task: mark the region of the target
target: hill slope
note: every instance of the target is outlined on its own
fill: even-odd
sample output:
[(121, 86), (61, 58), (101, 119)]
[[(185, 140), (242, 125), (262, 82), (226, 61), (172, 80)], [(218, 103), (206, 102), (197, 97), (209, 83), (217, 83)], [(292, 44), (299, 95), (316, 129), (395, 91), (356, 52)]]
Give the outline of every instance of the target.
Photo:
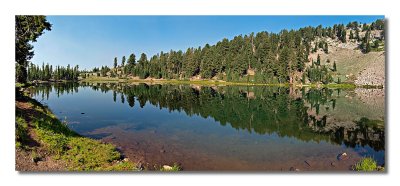
[[(327, 64), (327, 59), (331, 60), (329, 66), (332, 66), (335, 61), (337, 65), (337, 75), (341, 80), (349, 83), (353, 83), (357, 85), (364, 85), (385, 86), (385, 52), (384, 48), (380, 49), (383, 51), (372, 51), (368, 53), (364, 53), (358, 48), (361, 43), (354, 40), (350, 40), (346, 43), (342, 43), (336, 40), (333, 40), (329, 38), (319, 38), (319, 40), (325, 40), (328, 44), (329, 51), (327, 55), (321, 48), (317, 52), (309, 54), (309, 58), (316, 60), (318, 55), (320, 55), (322, 64)], [(373, 32), (372, 35), (374, 37), (380, 37), (380, 32)], [(359, 33), (362, 34), (364, 35), (366, 33)]]

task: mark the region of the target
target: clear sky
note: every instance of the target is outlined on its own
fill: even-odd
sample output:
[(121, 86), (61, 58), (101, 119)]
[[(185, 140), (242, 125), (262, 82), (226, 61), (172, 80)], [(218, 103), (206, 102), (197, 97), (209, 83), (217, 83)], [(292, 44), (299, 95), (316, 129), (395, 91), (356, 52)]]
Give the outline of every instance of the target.
[(48, 16), (47, 19), (52, 25), (52, 30), (47, 32), (40, 37), (34, 45), (35, 55), (31, 61), (36, 64), (47, 63), (54, 65), (79, 65), (81, 69), (89, 69), (104, 65), (112, 66), (114, 57), (118, 57), (118, 64), (124, 54), (127, 58), (132, 52), (138, 57), (143, 52), (147, 54), (148, 58), (162, 51), (177, 50), (181, 50), (185, 51), (188, 47), (194, 47), (203, 46), (208, 43), (212, 45), (224, 38), (231, 39), (237, 35), (263, 31), (274, 32), (278, 32), (283, 29), (296, 29), (307, 26), (319, 26), (317, 25), (329, 26), (342, 23), (346, 24), (351, 21), (365, 22), (369, 23), (385, 16)]

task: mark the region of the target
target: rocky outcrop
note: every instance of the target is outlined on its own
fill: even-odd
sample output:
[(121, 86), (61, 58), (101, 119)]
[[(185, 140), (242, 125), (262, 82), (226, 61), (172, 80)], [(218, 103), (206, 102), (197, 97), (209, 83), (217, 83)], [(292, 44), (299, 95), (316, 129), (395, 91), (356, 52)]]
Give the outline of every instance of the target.
[(376, 57), (371, 62), (371, 64), (360, 72), (359, 73), (355, 82), (356, 85), (367, 85), (380, 86), (384, 86), (385, 84), (385, 59), (384, 52), (382, 52)]

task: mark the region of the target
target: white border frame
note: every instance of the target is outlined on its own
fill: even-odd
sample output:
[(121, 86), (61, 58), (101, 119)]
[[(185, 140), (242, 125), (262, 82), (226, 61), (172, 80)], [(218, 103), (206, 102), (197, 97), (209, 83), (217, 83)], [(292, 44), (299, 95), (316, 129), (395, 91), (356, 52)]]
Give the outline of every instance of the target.
[[(396, 176), (400, 175), (399, 145), (394, 145), (399, 142), (400, 122), (396, 116), (399, 100), (400, 91), (396, 82), (400, 82), (398, 69), (400, 69), (399, 48), (396, 42), (400, 41), (399, 15), (398, 6), (394, 0), (372, 0), (354, 1), (338, 0), (334, 1), (312, 0), (278, 0), (261, 2), (260, 0), (151, 0), (144, 1), (126, 0), (20, 0), (8, 1), (3, 0), (0, 8), (1, 16), (0, 42), (1, 46), (1, 79), (4, 84), (0, 94), (1, 105), (0, 140), (0, 181), (5, 185), (87, 185), (120, 185), (124, 184), (191, 185), (251, 185), (259, 183), (266, 185), (270, 184), (277, 185), (285, 184), (296, 185), (300, 184), (313, 185), (362, 185), (367, 184), (376, 185), (396, 183)], [(14, 119), (15, 115), (14, 104), (14, 16), (20, 14), (65, 15), (385, 15), (388, 21), (386, 67), (387, 92), (386, 96), (387, 150), (387, 174), (363, 174), (307, 173), (293, 174), (285, 173), (279, 174), (273, 173), (210, 173), (204, 174), (188, 173), (169, 175), (149, 173), (145, 174), (70, 174), (22, 174), (15, 171)]]

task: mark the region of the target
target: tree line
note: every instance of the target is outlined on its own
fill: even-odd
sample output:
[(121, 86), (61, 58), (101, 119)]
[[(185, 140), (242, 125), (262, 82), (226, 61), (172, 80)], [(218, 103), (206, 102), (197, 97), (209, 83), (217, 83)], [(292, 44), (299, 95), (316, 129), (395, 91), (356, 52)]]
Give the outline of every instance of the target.
[(55, 66), (55, 68), (47, 63), (46, 66), (43, 62), (41, 69), (39, 65), (36, 65), (32, 63), (31, 62), (27, 72), (28, 81), (33, 81), (37, 80), (46, 81), (52, 80), (56, 81), (63, 80), (68, 80), (77, 81), (80, 74), (79, 67), (78, 65), (71, 67), (68, 63), (67, 67), (59, 66)]
[[(331, 66), (326, 66), (314, 65), (314, 59), (308, 59), (309, 54), (321, 49), (326, 53), (329, 53), (328, 43), (325, 38), (330, 38), (339, 42), (346, 43), (349, 39), (353, 39), (361, 41), (360, 49), (367, 53), (370, 52), (371, 30), (384, 30), (384, 21), (379, 19), (371, 24), (363, 24), (356, 22), (351, 22), (345, 26), (344, 24), (336, 24), (332, 27), (323, 27), (320, 25), (316, 27), (306, 27), (295, 30), (283, 30), (278, 33), (272, 33), (264, 31), (247, 35), (239, 35), (230, 40), (225, 38), (213, 45), (207, 44), (203, 47), (193, 48), (189, 48), (185, 51), (180, 50), (176, 51), (172, 50), (168, 52), (161, 52), (148, 58), (146, 54), (142, 53), (137, 61), (134, 53), (129, 55), (128, 60), (123, 56), (119, 66), (117, 57), (114, 58), (113, 70), (107, 67), (102, 67), (102, 73), (97, 75), (106, 76), (109, 71), (113, 77), (120, 76), (137, 76), (142, 79), (148, 78), (181, 79), (197, 78), (222, 80), (229, 81), (241, 81), (267, 83), (292, 83), (297, 74), (305, 74), (296, 79), (305, 82), (304, 77), (307, 78), (307, 82), (315, 82), (328, 83), (333, 81), (330, 72), (336, 71), (336, 63)], [(359, 31), (366, 32), (365, 36), (361, 38)], [(347, 40), (348, 31), (351, 35)], [(93, 71), (100, 70), (95, 68)], [(312, 62), (309, 68), (309, 62)]]

